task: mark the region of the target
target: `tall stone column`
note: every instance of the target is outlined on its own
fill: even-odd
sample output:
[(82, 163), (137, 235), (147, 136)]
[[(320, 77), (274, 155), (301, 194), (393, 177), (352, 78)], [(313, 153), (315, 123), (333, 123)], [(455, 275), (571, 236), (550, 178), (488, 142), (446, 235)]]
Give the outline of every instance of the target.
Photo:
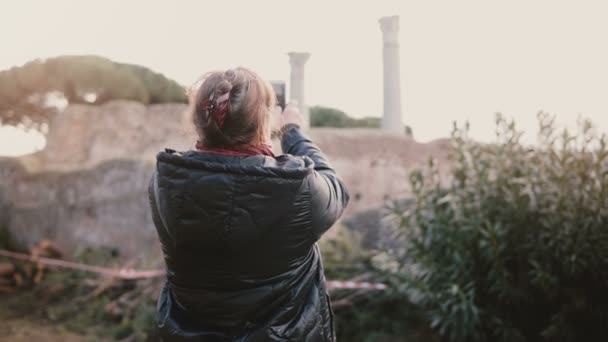
[(382, 17), (379, 21), (383, 36), (383, 81), (384, 111), (380, 127), (384, 130), (397, 133), (404, 133), (404, 129), (402, 121), (401, 103), (400, 66), (399, 47), (399, 16), (392, 16), (388, 17)]
[(288, 54), (291, 67), (290, 80), (290, 99), (297, 101), (300, 111), (304, 118), (304, 125), (303, 129), (308, 129), (310, 126), (310, 117), (308, 109), (305, 99), (305, 77), (304, 66), (310, 57), (310, 53), (302, 52), (289, 52)]

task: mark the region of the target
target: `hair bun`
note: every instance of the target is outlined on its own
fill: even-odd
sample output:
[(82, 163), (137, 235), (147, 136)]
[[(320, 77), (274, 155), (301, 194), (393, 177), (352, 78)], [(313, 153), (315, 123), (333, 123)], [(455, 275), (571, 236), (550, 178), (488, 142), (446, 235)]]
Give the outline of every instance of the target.
[(236, 77), (236, 73), (234, 70), (230, 69), (228, 70), (226, 70), (224, 74), (224, 78), (229, 82), (233, 82), (234, 81)]

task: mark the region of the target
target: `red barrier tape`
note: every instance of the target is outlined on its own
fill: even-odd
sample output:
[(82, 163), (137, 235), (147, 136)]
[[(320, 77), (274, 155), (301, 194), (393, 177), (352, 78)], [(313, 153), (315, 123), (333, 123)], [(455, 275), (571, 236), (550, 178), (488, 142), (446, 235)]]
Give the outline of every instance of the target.
[(387, 289), (387, 285), (381, 283), (365, 282), (343, 281), (335, 281), (327, 280), (326, 283), (328, 289), (366, 289), (379, 290), (383, 290)]
[(79, 270), (95, 273), (117, 278), (130, 280), (137, 279), (144, 279), (162, 276), (165, 274), (165, 270), (156, 270), (140, 271), (132, 269), (115, 269), (78, 263), (57, 259), (40, 257), (36, 257), (26, 254), (18, 253), (0, 249), (0, 256), (2, 256), (19, 260), (40, 263), (46, 265)]
[[(36, 257), (26, 254), (9, 251), (0, 249), (0, 256), (8, 257), (13, 259), (43, 264), (45, 265), (85, 271), (117, 278), (129, 280), (146, 279), (164, 276), (165, 270), (137, 270), (129, 268), (117, 269), (95, 266), (63, 260), (41, 257)], [(325, 282), (328, 289), (361, 289), (384, 290), (388, 287), (381, 283), (345, 281), (333, 281), (329, 280)]]

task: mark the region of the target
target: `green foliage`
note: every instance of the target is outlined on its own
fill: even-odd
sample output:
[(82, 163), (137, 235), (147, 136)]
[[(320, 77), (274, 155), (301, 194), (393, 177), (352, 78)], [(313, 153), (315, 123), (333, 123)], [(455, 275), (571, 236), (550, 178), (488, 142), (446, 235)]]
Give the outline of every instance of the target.
[(437, 341), (436, 337), (428, 327), (420, 310), (409, 301), (405, 292), (399, 289), (397, 278), (382, 270), (379, 254), (375, 251), (362, 250), (360, 238), (357, 234), (341, 226), (332, 227), (332, 234), (323, 237), (321, 241), (326, 278), (337, 280), (353, 280), (383, 282), (391, 285), (389, 290), (384, 291), (335, 289), (331, 292), (332, 304), (335, 315), (335, 320), (337, 339), (341, 341), (364, 342), (392, 341), (423, 342), (430, 342)]
[(184, 88), (176, 82), (167, 78), (163, 75), (155, 72), (145, 67), (131, 64), (115, 63), (117, 68), (126, 74), (132, 74), (144, 87), (147, 94), (148, 103), (159, 103), (178, 102), (187, 103)]
[(369, 117), (358, 119), (353, 118), (349, 116), (344, 112), (337, 109), (318, 106), (310, 108), (310, 118), (312, 127), (330, 127), (349, 128), (355, 127), (378, 128), (380, 127), (380, 118), (375, 118)]
[(45, 123), (54, 111), (52, 99), (63, 98), (69, 103), (77, 103), (98, 104), (117, 99), (131, 100), (143, 103), (186, 102), (186, 98), (182, 87), (174, 81), (145, 67), (114, 62), (100, 56), (62, 56), (43, 60), (33, 60), (20, 67), (16, 67), (0, 72), (0, 124), (24, 124), (28, 126), (36, 126)]
[[(324, 127), (347, 128), (380, 128), (381, 119), (377, 117), (366, 117), (357, 119), (352, 117), (340, 110), (332, 108), (319, 106), (310, 107), (310, 120), (311, 127)], [(404, 132), (406, 136), (413, 137), (413, 132), (411, 126), (404, 126)]]
[(404, 247), (397, 259), (402, 262), (399, 274), (405, 275), (413, 298), (428, 314), (431, 324), (447, 341), (608, 341), (608, 188), (608, 149), (605, 135), (598, 137), (590, 123), (582, 120), (575, 136), (566, 130), (558, 134), (552, 117), (539, 113), (539, 143), (534, 149), (520, 144), (521, 133), (514, 124), (497, 115), (497, 143), (492, 145), (477, 144), (467, 136), (468, 126), (460, 128), (455, 125), (452, 137), (452, 169), (448, 183), (440, 181), (437, 165), (432, 162), (426, 171), (413, 173), (410, 178), (417, 205), (405, 212), (395, 212), (401, 220)]

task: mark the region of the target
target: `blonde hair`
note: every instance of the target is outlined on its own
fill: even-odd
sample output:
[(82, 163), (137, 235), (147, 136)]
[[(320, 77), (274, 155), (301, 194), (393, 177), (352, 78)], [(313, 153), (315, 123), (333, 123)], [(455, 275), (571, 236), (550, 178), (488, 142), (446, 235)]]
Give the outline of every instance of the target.
[(276, 96), (271, 85), (249, 69), (240, 67), (223, 71), (215, 71), (205, 74), (192, 88), (189, 95), (190, 101), (190, 110), (197, 133), (203, 146), (229, 148), (236, 145), (247, 144), (259, 145), (265, 143), (270, 130), (270, 113), (275, 106)]

